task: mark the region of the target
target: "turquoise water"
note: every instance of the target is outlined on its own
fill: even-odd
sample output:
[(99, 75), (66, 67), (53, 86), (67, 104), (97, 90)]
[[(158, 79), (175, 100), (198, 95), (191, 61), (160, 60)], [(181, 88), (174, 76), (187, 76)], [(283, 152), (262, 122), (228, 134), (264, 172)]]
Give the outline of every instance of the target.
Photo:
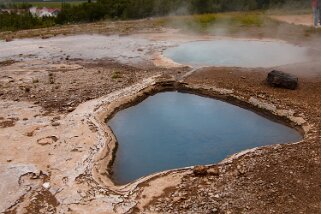
[(163, 92), (150, 97), (137, 105), (118, 112), (108, 123), (112, 129), (117, 138), (119, 145), (113, 167), (113, 180), (118, 184), (124, 184), (146, 175), (170, 169), (178, 168), (202, 164), (207, 164), (216, 163), (237, 152), (254, 147), (272, 144), (295, 142), (301, 139), (301, 135), (295, 130), (283, 125), (269, 120), (252, 112), (230, 104), (217, 100), (190, 94), (175, 92)]
[(249, 68), (258, 67), (271, 67), (309, 61), (308, 54), (308, 50), (305, 48), (289, 44), (284, 42), (268, 41), (258, 41), (236, 40), (215, 40), (213, 41), (202, 41), (185, 43), (176, 47), (170, 48), (164, 51), (164, 55), (169, 58), (178, 63), (194, 66), (206, 66), (239, 67), (245, 67)]

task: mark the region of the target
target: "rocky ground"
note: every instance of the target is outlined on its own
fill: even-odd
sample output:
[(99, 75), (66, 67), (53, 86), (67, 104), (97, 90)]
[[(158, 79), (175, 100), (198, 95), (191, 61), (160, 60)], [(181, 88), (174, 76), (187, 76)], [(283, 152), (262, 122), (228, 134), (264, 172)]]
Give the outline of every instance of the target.
[[(146, 63), (127, 64), (117, 62), (114, 58), (96, 59), (70, 59), (65, 57), (53, 61), (50, 57), (25, 56), (0, 59), (0, 181), (0, 211), (6, 213), (321, 213), (321, 165), (321, 66), (319, 61), (283, 66), (277, 68), (299, 76), (299, 88), (295, 90), (272, 88), (266, 84), (265, 79), (270, 69), (205, 68), (194, 71), (187, 67), (170, 67), (171, 63), (162, 60)], [(165, 172), (147, 177), (125, 186), (115, 187), (109, 179), (105, 159), (111, 155), (112, 148), (105, 142), (113, 142), (113, 136), (105, 125), (104, 120), (107, 112), (111, 113), (125, 103), (133, 101), (133, 97), (146, 96), (159, 80), (163, 85), (184, 83), (187, 87), (205, 95), (217, 97), (258, 111), (299, 129), (304, 135), (302, 142), (293, 144), (268, 146), (251, 150), (231, 157), (216, 165), (199, 167)], [(87, 25), (94, 33), (145, 33), (141, 36), (154, 40), (170, 40), (175, 34), (175, 40), (187, 41), (208, 38), (208, 34), (200, 36), (164, 32), (153, 20), (149, 22), (140, 21), (115, 23), (107, 26), (105, 22)], [(77, 33), (84, 31), (83, 25), (76, 26), (49, 29), (45, 32), (35, 30), (0, 34), (0, 38), (11, 37), (25, 37), (32, 33), (36, 36), (44, 36), (72, 32)], [(134, 50), (140, 52), (149, 59), (151, 54), (146, 47), (133, 46)], [(315, 37), (310, 40), (299, 44), (315, 47)]]
[(183, 72), (188, 68), (167, 69), (151, 68), (145, 69), (127, 65), (120, 64), (113, 61), (101, 60), (87, 62), (79, 61), (66, 61), (61, 63), (47, 64), (48, 62), (38, 60), (29, 62), (20, 62), (1, 67), (2, 71), (0, 78), (1, 87), (0, 88), (0, 95), (3, 100), (26, 101), (32, 102), (41, 106), (47, 111), (69, 112), (73, 111), (80, 103), (100, 97), (118, 89), (120, 89), (138, 82), (143, 79), (153, 75), (170, 73), (175, 74)]

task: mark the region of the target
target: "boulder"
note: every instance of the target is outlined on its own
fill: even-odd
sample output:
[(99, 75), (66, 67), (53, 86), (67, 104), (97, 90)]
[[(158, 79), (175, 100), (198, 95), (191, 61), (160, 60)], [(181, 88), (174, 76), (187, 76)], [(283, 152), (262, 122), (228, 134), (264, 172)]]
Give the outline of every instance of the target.
[(293, 90), (297, 88), (298, 84), (298, 78), (292, 75), (285, 73), (281, 71), (273, 70), (268, 74), (267, 81), (270, 86), (275, 87), (279, 87)]

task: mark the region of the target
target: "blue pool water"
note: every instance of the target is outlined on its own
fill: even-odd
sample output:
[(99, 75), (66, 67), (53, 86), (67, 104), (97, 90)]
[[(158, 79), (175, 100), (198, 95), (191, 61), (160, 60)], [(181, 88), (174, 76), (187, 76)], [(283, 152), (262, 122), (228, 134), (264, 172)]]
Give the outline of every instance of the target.
[(216, 163), (237, 152), (254, 147), (272, 144), (295, 142), (301, 139), (301, 135), (295, 130), (283, 125), (269, 120), (255, 113), (221, 101), (196, 95), (176, 92), (163, 92), (150, 97), (137, 105), (118, 112), (108, 123), (112, 129), (117, 138), (119, 145), (113, 167), (113, 180), (118, 184), (124, 184), (132, 181), (140, 177), (165, 170), (202, 164), (207, 164)]
[(178, 63), (194, 66), (200, 66), (245, 67), (249, 68), (260, 67), (271, 67), (297, 63), (309, 61), (308, 53), (308, 49), (283, 42), (269, 41), (263, 41), (231, 40), (226, 39), (224, 40), (204, 41), (190, 42), (179, 45), (179, 46), (170, 48), (164, 51), (164, 55), (169, 58)]

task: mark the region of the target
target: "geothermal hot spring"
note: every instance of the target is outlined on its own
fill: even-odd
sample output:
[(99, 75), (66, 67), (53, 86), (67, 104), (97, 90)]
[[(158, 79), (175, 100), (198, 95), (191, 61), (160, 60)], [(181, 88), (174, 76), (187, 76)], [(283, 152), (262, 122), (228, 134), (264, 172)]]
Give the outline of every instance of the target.
[(108, 123), (117, 138), (119, 144), (113, 166), (113, 179), (116, 184), (125, 184), (146, 175), (166, 170), (191, 166), (217, 163), (228, 156), (240, 151), (260, 146), (293, 142), (299, 141), (302, 137), (297, 131), (279, 123), (267, 119), (251, 111), (217, 100), (191, 94), (176, 92), (163, 92), (149, 97), (137, 105), (128, 108), (117, 113)]
[[(113, 179), (116, 184), (124, 184), (153, 173), (176, 168), (217, 163), (232, 154), (248, 149), (260, 146), (294, 142), (298, 141), (303, 138), (297, 131), (279, 123), (267, 119), (251, 111), (217, 100), (190, 94), (175, 92), (163, 92), (150, 97), (137, 105), (118, 112), (108, 123), (117, 138), (118, 146), (113, 166)], [(163, 54), (177, 63), (195, 66), (206, 66), (211, 65), (233, 67), (269, 67), (304, 62), (308, 61), (307, 49), (282, 42), (278, 42), (235, 40), (217, 40), (211, 41), (188, 42), (165, 50)]]
[(181, 64), (185, 64), (193, 66), (213, 66), (236, 67), (245, 67), (249, 68), (258, 67), (271, 67), (297, 63), (300, 63), (309, 61), (308, 54), (307, 55), (308, 49), (306, 48), (293, 45), (284, 42), (270, 41), (244, 40), (222, 39), (224, 40), (204, 41), (190, 42), (179, 45), (179, 46), (170, 48), (164, 51), (164, 56), (171, 59), (175, 62)]

